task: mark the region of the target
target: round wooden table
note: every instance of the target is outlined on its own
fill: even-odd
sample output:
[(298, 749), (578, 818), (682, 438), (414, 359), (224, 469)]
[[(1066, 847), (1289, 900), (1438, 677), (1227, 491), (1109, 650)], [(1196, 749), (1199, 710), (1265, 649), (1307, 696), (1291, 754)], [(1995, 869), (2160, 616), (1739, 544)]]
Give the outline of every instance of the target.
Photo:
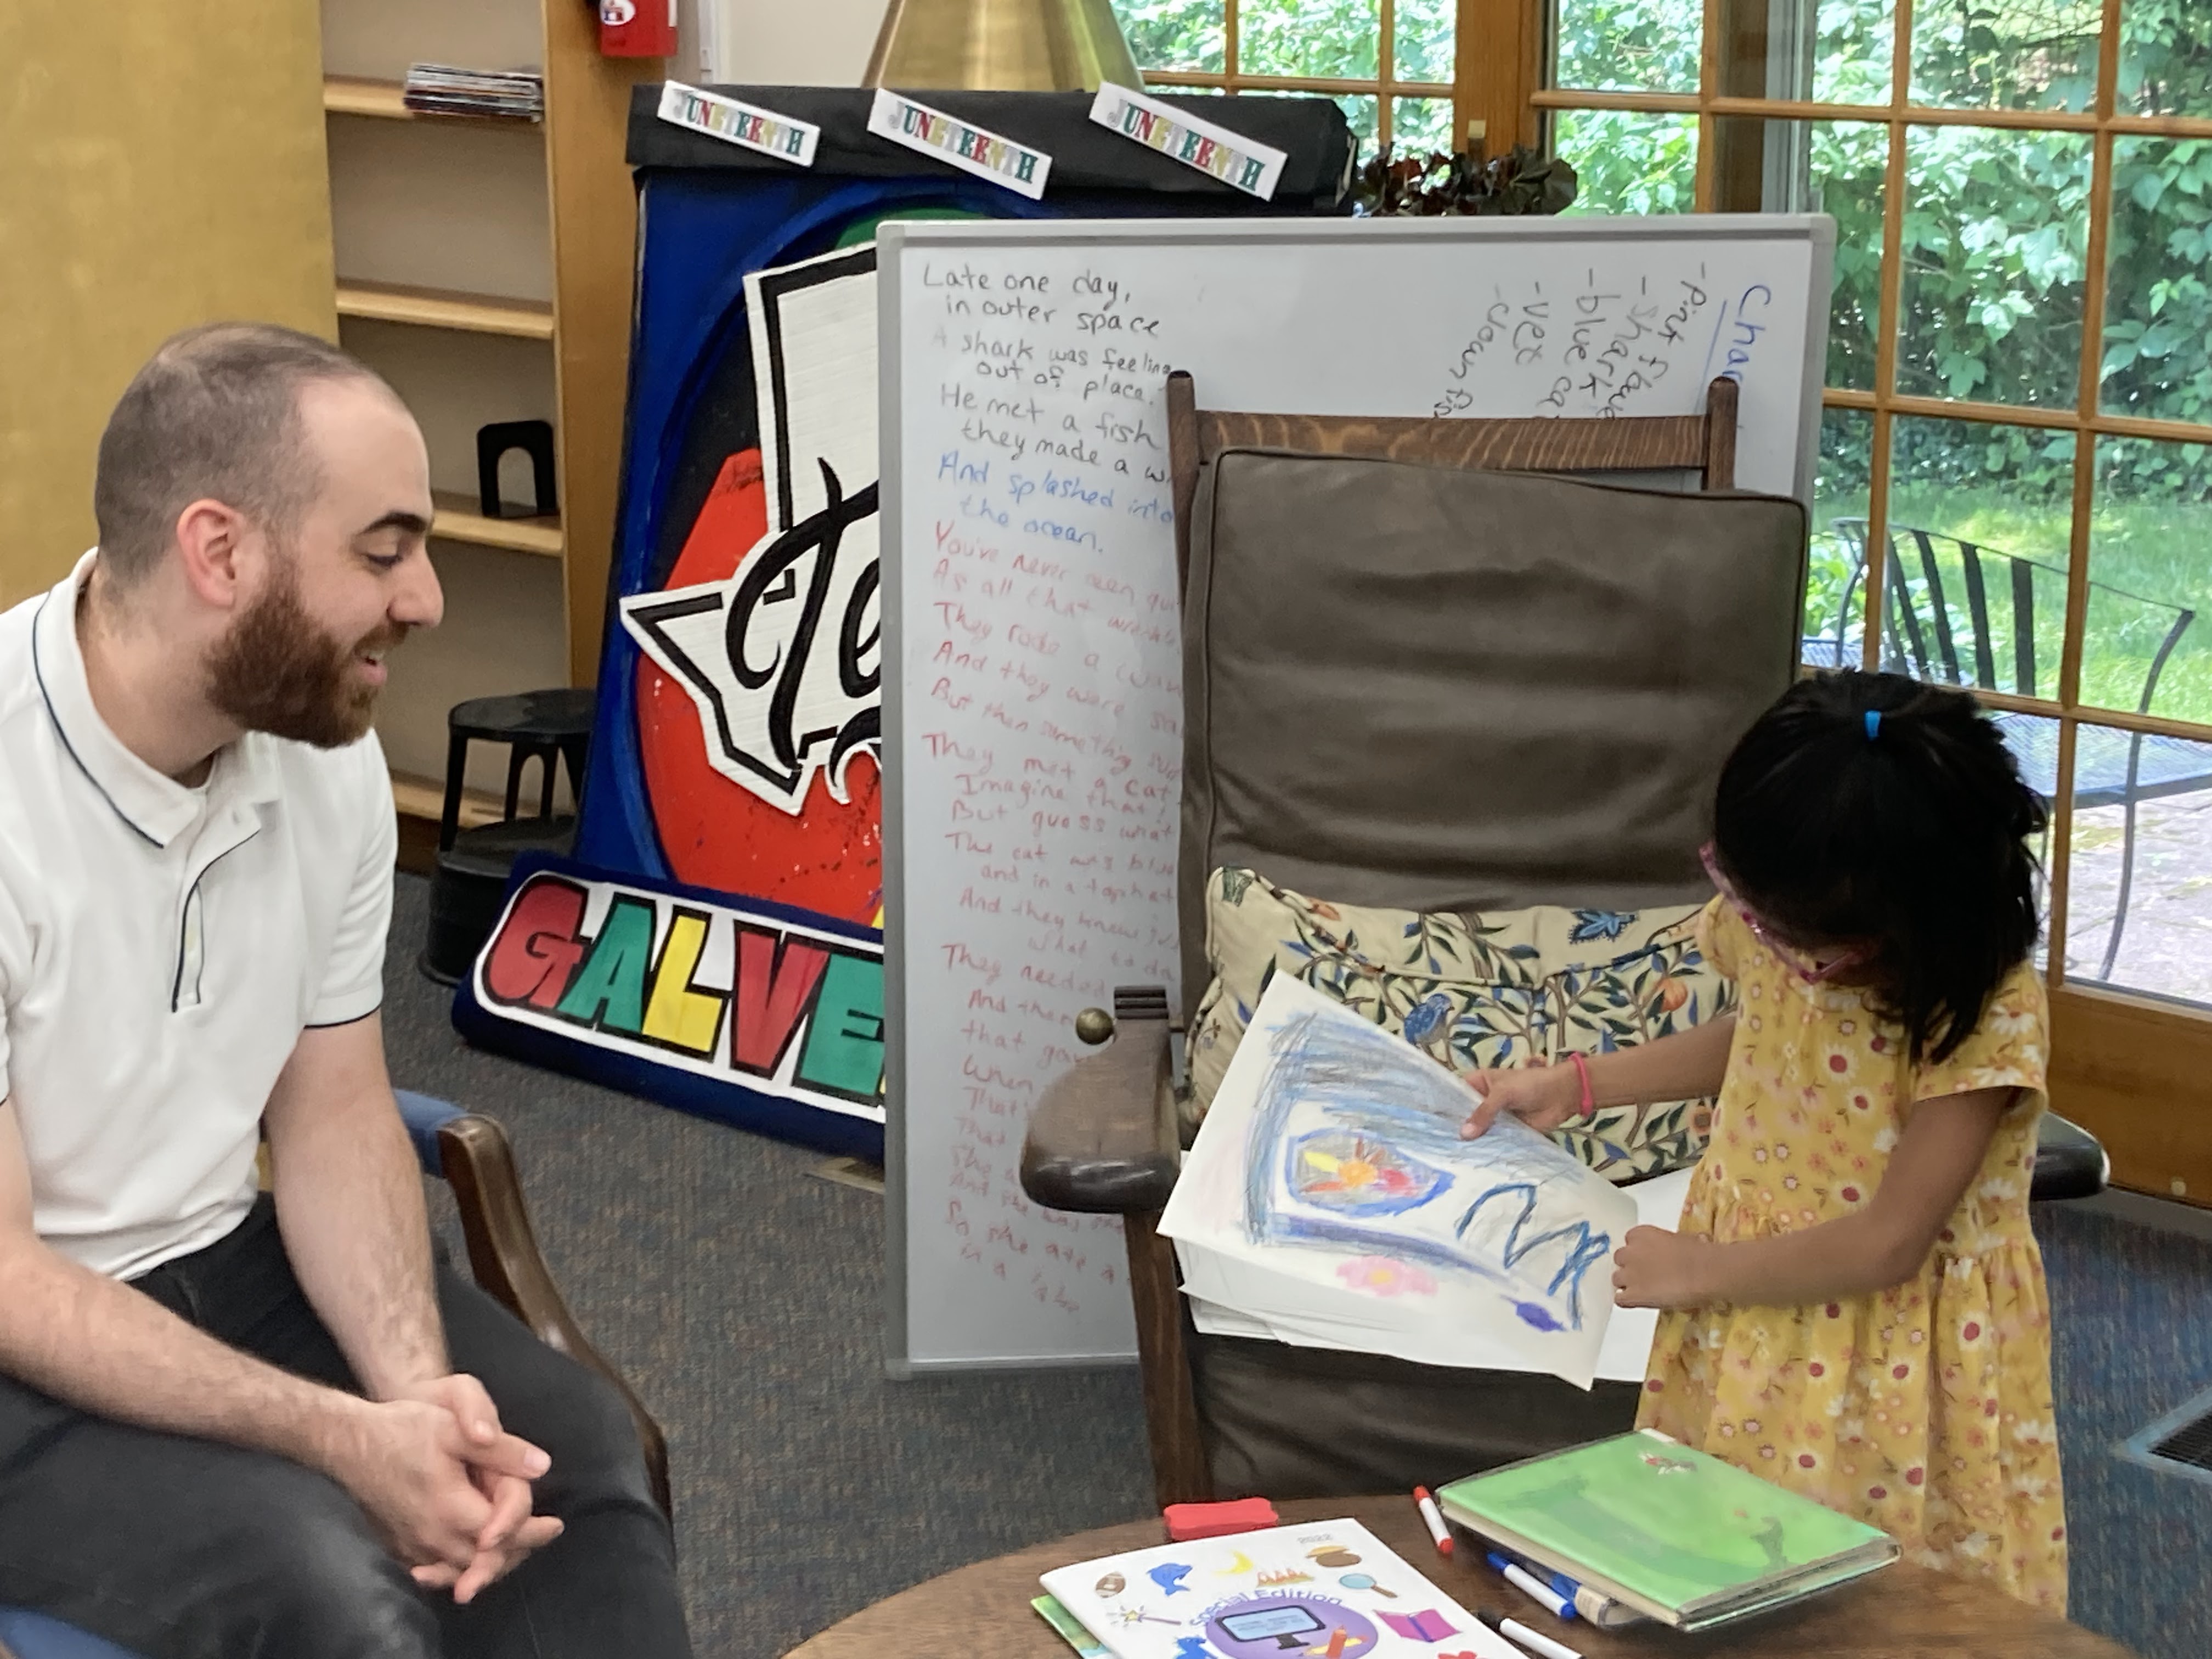
[[(1595, 1659), (1635, 1659), (1714, 1654), (1795, 1659), (2127, 1659), (2128, 1650), (1978, 1583), (1899, 1564), (1790, 1610), (1699, 1637), (1686, 1637), (1650, 1623), (1612, 1633), (1552, 1619), (1483, 1566), (1439, 1557), (1407, 1496), (1286, 1502), (1277, 1506), (1285, 1523), (1349, 1516), (1358, 1519), (1462, 1606), (1499, 1610)], [(787, 1659), (1069, 1659), (1073, 1650), (1031, 1608), (1040, 1574), (1053, 1568), (1168, 1541), (1157, 1516), (1072, 1535), (948, 1572), (854, 1614), (793, 1650)]]

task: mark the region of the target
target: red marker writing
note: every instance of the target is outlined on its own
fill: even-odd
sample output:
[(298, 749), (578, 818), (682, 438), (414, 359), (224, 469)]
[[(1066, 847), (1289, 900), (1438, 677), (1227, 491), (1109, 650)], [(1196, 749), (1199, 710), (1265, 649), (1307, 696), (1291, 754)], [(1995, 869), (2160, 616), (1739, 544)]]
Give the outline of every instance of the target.
[(1417, 1486), (1413, 1492), (1414, 1500), (1439, 1553), (1448, 1557), (1453, 1553), (1454, 1540), (1431, 1493), (1425, 1486)]

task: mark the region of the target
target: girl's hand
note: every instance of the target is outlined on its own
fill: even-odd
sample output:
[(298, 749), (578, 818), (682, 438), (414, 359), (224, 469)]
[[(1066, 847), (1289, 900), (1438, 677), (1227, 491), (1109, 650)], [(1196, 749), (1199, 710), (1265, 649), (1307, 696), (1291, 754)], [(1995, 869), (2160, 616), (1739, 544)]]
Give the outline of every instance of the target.
[(1486, 1132), (1501, 1112), (1510, 1112), (1541, 1133), (1549, 1131), (1578, 1115), (1581, 1101), (1581, 1083), (1577, 1073), (1570, 1066), (1484, 1069), (1467, 1076), (1466, 1081), (1484, 1097), (1460, 1130), (1461, 1139), (1475, 1139)]
[(1618, 1306), (1672, 1309), (1698, 1306), (1715, 1299), (1706, 1277), (1717, 1246), (1710, 1239), (1647, 1225), (1631, 1228), (1613, 1257), (1615, 1270), (1613, 1281)]

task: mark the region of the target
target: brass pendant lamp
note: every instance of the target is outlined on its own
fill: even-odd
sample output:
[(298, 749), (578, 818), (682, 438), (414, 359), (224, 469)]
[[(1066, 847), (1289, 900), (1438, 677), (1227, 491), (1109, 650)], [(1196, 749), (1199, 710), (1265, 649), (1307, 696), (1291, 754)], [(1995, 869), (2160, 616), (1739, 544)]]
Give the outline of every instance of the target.
[(1105, 81), (1138, 90), (1144, 84), (1109, 0), (890, 0), (862, 84), (919, 91), (931, 89), (1095, 90)]

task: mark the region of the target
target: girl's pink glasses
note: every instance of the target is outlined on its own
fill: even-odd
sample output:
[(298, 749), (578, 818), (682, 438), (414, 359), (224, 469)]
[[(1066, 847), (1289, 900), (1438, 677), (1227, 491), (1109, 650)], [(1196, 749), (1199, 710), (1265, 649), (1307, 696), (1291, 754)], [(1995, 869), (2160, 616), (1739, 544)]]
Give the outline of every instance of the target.
[(1717, 865), (1714, 843), (1709, 842), (1700, 848), (1700, 858), (1705, 870), (1722, 897), (1737, 912), (1756, 939), (1784, 966), (1808, 984), (1818, 984), (1863, 961), (1865, 953), (1859, 950), (1849, 950), (1823, 963), (1814, 963), (1777, 938), (1736, 892)]

